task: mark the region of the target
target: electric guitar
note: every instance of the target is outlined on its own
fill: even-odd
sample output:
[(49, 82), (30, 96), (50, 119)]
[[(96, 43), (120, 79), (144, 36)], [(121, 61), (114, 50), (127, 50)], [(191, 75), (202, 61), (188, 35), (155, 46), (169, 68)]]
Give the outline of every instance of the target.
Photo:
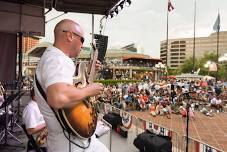
[[(90, 137), (94, 134), (96, 128), (97, 122), (97, 114), (93, 105), (90, 101), (90, 98), (88, 98), (83, 100), (74, 106), (70, 108), (64, 108), (56, 110), (56, 112), (58, 119), (63, 127), (68, 131), (74, 135), (75, 135), (83, 139), (86, 139)], [(98, 55), (98, 52), (94, 44), (92, 42), (92, 47), (94, 51), (90, 69), (90, 71), (87, 75), (86, 71), (86, 67), (85, 63), (81, 62), (79, 65), (78, 74), (74, 79), (74, 83), (75, 87), (82, 88), (86, 86), (87, 84), (91, 84), (95, 78), (96, 73), (95, 71), (95, 67)]]

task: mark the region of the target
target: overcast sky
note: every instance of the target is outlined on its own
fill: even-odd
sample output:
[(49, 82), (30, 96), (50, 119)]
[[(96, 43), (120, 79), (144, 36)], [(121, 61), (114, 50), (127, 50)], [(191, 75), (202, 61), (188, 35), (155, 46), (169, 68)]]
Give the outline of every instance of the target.
[[(103, 22), (104, 28), (104, 33), (102, 34), (109, 36), (108, 48), (124, 46), (131, 43), (135, 43), (143, 49), (142, 53), (147, 54), (153, 57), (160, 57), (160, 41), (166, 40), (166, 24), (167, 4), (168, 0), (132, 0), (132, 4), (128, 7), (124, 7), (122, 11), (116, 16)], [(221, 25), (221, 31), (227, 30), (227, 0), (197, 0), (196, 5), (197, 3), (196, 28), (196, 37), (208, 36), (213, 32), (213, 26), (217, 17), (218, 9), (220, 13)], [(175, 9), (169, 13), (169, 38), (193, 37), (194, 15), (194, 0), (171, 0), (172, 4)], [(51, 21), (46, 24), (46, 36), (41, 40), (44, 41), (53, 42), (53, 29), (56, 23), (63, 19), (67, 18), (76, 21), (81, 24), (85, 31), (85, 46), (89, 46), (91, 39), (90, 34), (92, 30), (91, 19), (92, 19), (91, 15), (87, 14), (72, 13), (68, 13)], [(54, 11), (50, 11), (46, 16), (46, 22), (54, 17), (62, 13)], [(95, 15), (95, 33), (99, 33), (99, 20), (103, 17), (99, 15)]]

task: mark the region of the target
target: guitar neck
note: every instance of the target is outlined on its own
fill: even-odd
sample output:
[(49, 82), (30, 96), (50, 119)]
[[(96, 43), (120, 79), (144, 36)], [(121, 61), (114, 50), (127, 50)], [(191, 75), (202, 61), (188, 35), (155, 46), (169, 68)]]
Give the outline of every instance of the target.
[(98, 52), (96, 48), (94, 50), (92, 62), (90, 63), (92, 63), (91, 66), (89, 74), (88, 83), (92, 83), (95, 79), (96, 75), (96, 69), (95, 65), (96, 67), (96, 63), (98, 56)]

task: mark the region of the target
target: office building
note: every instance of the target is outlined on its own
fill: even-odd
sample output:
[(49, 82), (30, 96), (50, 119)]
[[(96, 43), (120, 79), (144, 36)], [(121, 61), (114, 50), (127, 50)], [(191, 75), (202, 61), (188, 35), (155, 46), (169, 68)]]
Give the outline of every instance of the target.
[[(160, 49), (160, 57), (165, 64), (166, 62), (166, 52), (168, 52), (167, 57), (168, 67), (172, 69), (176, 69), (181, 65), (185, 62), (184, 61), (190, 57), (193, 57), (193, 43), (194, 39), (193, 37), (191, 38), (185, 38), (169, 39), (168, 42), (168, 51), (166, 51), (166, 40), (162, 41), (161, 40)], [(213, 33), (207, 37), (196, 37), (195, 40), (195, 58), (198, 59), (204, 56), (204, 54), (209, 53), (217, 53), (217, 32)], [(219, 56), (221, 56), (225, 54), (223, 53), (227, 53), (227, 31), (221, 31), (219, 34)]]

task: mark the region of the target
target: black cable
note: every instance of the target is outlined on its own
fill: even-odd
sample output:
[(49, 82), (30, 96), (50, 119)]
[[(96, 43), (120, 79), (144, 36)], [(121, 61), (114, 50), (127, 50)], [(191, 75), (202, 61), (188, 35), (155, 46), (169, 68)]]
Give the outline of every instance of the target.
[(85, 147), (81, 146), (78, 144), (74, 142), (69, 138), (70, 136), (70, 134), (68, 138), (66, 135), (65, 130), (63, 130), (64, 135), (70, 142), (71, 143), (81, 148), (82, 149), (86, 149), (90, 146), (91, 138), (88, 139), (88, 143), (89, 142), (87, 146)]

